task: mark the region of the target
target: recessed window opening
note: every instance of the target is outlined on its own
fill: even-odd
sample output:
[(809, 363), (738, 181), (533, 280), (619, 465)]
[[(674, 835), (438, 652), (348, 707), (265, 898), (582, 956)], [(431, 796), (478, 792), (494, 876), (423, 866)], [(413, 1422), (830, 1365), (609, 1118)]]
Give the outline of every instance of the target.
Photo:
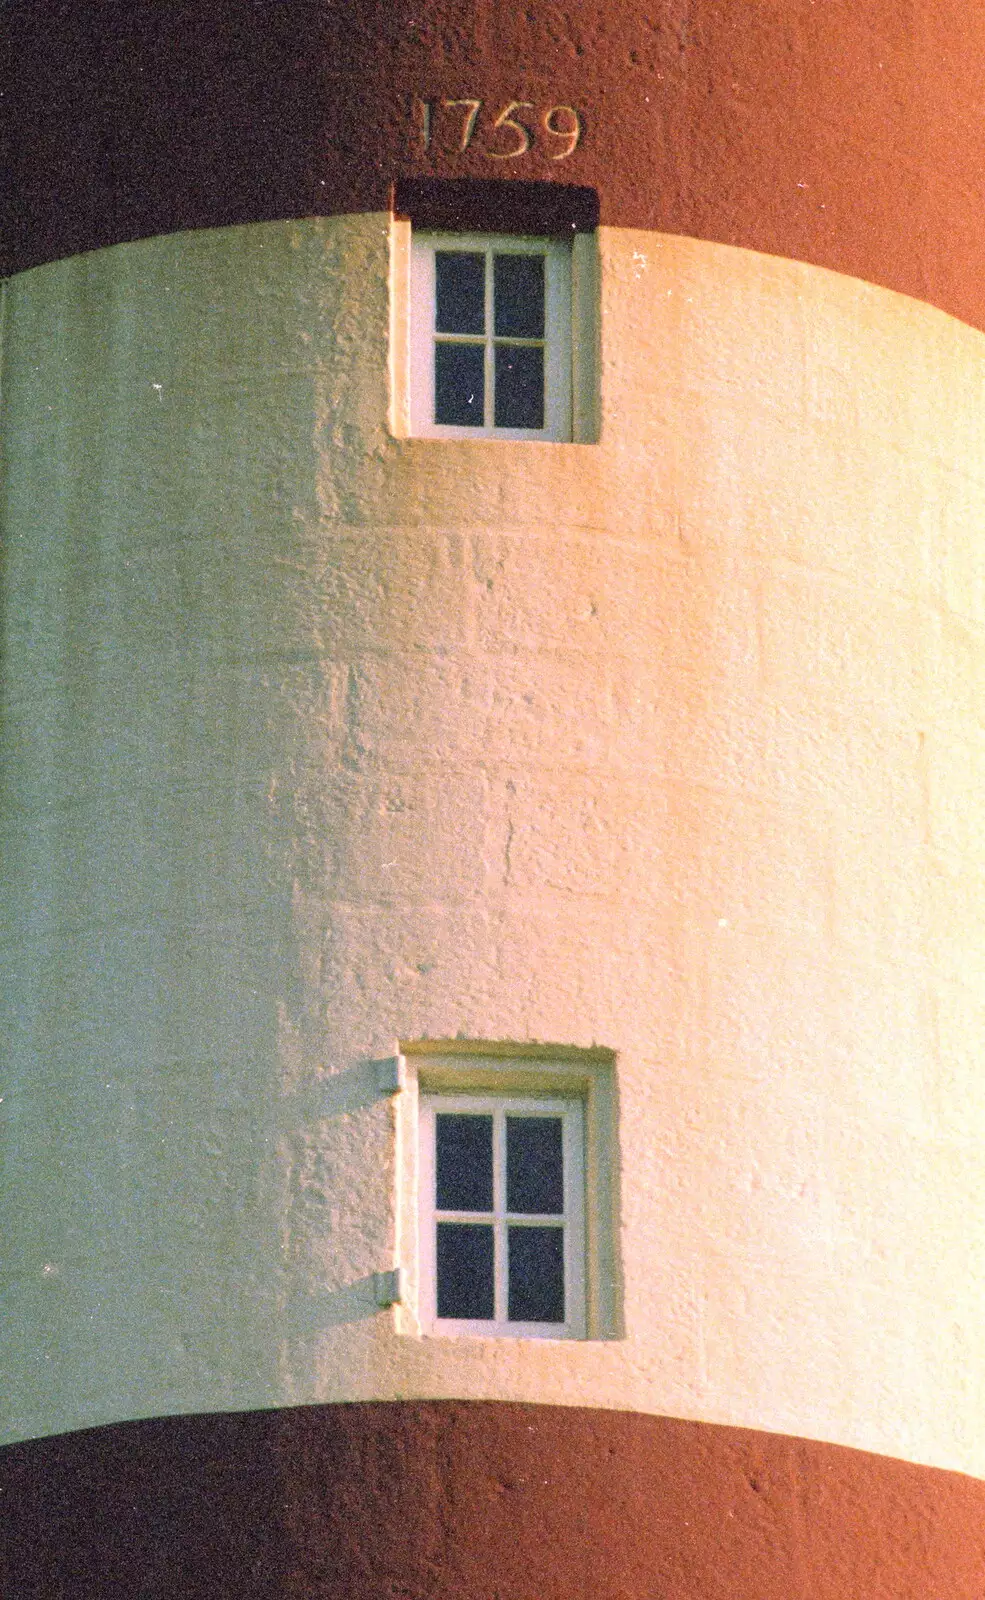
[(396, 1314), (400, 1333), (416, 1336), (485, 1336), (554, 1339), (606, 1339), (622, 1336), (621, 1275), (618, 1240), (619, 1200), (616, 1057), (607, 1047), (515, 1041), (425, 1040), (400, 1041), (397, 1080), (406, 1090), (398, 1097), (399, 1199), (396, 1250), (407, 1293)]

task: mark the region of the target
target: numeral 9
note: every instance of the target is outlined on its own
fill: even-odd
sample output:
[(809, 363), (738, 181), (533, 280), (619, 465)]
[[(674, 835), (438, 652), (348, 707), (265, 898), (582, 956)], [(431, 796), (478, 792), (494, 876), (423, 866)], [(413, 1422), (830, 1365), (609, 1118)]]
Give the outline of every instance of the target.
[[(566, 141), (566, 147), (557, 153), (551, 153), (549, 158), (556, 161), (565, 159), (572, 154), (579, 142), (582, 131), (581, 119), (577, 110), (570, 105), (557, 105), (544, 112), (543, 125), (547, 134), (553, 138)], [(563, 118), (568, 125), (563, 126), (558, 123), (558, 118)]]

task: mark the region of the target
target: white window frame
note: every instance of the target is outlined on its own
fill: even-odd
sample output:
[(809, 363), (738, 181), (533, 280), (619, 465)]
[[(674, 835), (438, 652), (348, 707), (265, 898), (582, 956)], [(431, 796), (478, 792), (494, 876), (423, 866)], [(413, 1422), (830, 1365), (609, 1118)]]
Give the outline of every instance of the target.
[[(422, 1331), (436, 1334), (559, 1339), (583, 1339), (586, 1335), (585, 1140), (583, 1105), (579, 1099), (517, 1094), (423, 1094), (419, 1110), (419, 1179), (420, 1303)], [(510, 1214), (505, 1207), (505, 1120), (509, 1114), (561, 1117), (562, 1129), (564, 1204), (561, 1215)], [(435, 1117), (442, 1112), (493, 1115), (493, 1211), (480, 1213), (438, 1211), (436, 1203)], [(437, 1317), (436, 1237), (438, 1221), (491, 1223), (494, 1234), (495, 1316), (485, 1321)], [(507, 1315), (507, 1227), (528, 1225), (561, 1226), (564, 1232), (564, 1275), (565, 1319), (563, 1323), (510, 1321)]]
[[(410, 430), (413, 436), (450, 439), (490, 439), (524, 441), (570, 441), (573, 436), (572, 413), (572, 246), (565, 240), (479, 233), (423, 232), (413, 231), (411, 241), (410, 286), (411, 312), (410, 345)], [(460, 342), (484, 343), (486, 350), (486, 413), (491, 419), (493, 404), (493, 352), (496, 341), (492, 323), (491, 290), (493, 254), (541, 255), (545, 262), (545, 399), (544, 426), (540, 429), (514, 429), (498, 427), (490, 420), (482, 426), (441, 425), (434, 421), (435, 255), (440, 249), (483, 254), (486, 261), (486, 333)]]

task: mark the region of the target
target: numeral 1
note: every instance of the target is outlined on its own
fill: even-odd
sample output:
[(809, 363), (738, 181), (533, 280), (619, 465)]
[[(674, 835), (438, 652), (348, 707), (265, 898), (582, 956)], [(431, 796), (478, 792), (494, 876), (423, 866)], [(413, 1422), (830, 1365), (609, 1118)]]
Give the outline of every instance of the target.
[(420, 124), (423, 147), (426, 151), (430, 148), (431, 134), (432, 110), (431, 102), (414, 97), (414, 105)]

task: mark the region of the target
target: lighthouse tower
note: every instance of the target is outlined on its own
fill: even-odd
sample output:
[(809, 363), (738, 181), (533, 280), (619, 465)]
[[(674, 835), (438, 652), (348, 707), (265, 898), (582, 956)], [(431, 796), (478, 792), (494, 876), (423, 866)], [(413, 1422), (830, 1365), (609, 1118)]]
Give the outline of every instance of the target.
[(2, 762), (0, 1594), (24, 1600), (980, 1600), (985, 1588), (985, 293), (981, 207), (985, 17), (969, 0), (532, 0), (56, 0), (12, 0), (3, 8), (0, 403)]

